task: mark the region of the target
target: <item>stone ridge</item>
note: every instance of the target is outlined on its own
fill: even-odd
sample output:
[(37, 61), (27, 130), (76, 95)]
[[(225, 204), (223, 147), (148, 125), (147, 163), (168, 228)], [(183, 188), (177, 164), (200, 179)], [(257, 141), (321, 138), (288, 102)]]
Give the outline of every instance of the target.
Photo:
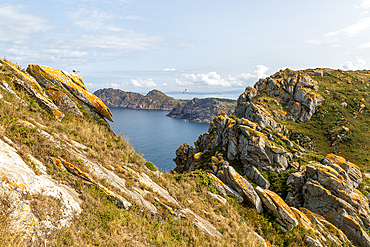
[[(278, 125), (275, 120), (271, 119), (274, 117), (279, 120), (292, 119), (294, 122), (298, 120), (302, 122), (309, 121), (320, 105), (324, 98), (317, 93), (318, 87), (318, 83), (314, 80), (305, 71), (293, 71), (289, 69), (285, 69), (284, 71), (280, 71), (271, 76), (264, 79), (260, 79), (253, 87), (255, 88), (247, 87), (244, 93), (240, 95), (237, 106), (235, 110), (235, 115), (240, 118), (246, 118), (258, 123), (261, 127), (270, 126), (274, 128)], [(270, 112), (266, 110), (264, 105), (270, 101), (276, 105), (280, 106), (278, 110)]]
[[(235, 111), (236, 116), (218, 115), (211, 123), (208, 132), (200, 135), (193, 147), (186, 144), (181, 145), (176, 151), (175, 162), (177, 166), (174, 171), (178, 173), (191, 172), (197, 169), (203, 169), (213, 178), (216, 189), (221, 194), (237, 198), (242, 197), (240, 202), (257, 209), (258, 214), (262, 212), (252, 201), (257, 200), (262, 201), (263, 211), (268, 212), (280, 226), (281, 231), (290, 231), (299, 225), (315, 233), (315, 238), (306, 235), (303, 240), (310, 246), (326, 246), (328, 238), (338, 246), (370, 246), (370, 208), (367, 193), (360, 190), (363, 179), (360, 167), (342, 157), (332, 153), (320, 158), (315, 152), (309, 151), (296, 143), (311, 142), (309, 137), (302, 137), (302, 142), (294, 142), (288, 137), (297, 136), (282, 124), (294, 125), (288, 119), (298, 122), (308, 122), (318, 110), (325, 98), (318, 93), (318, 82), (312, 79), (311, 76), (330, 76), (331, 70), (322, 71), (318, 70), (296, 71), (286, 69), (256, 83), (254, 87), (247, 87), (244, 93), (240, 95)], [(280, 186), (287, 186), (286, 194), (268, 189), (269, 186), (277, 188), (275, 179), (283, 173), (288, 173)], [(252, 200), (244, 195), (257, 194)], [(244, 186), (250, 182), (258, 186), (255, 187)], [(365, 105), (360, 108), (359, 113), (364, 112)], [(229, 167), (235, 172), (230, 176)], [(312, 150), (308, 144), (306, 149)]]
[(184, 102), (175, 99), (169, 96), (158, 90), (153, 90), (147, 93), (145, 96), (141, 94), (132, 92), (127, 92), (117, 89), (107, 88), (109, 89), (100, 89), (93, 93), (98, 97), (101, 98), (105, 104), (109, 107), (119, 107), (133, 109), (159, 110), (171, 111), (176, 105), (180, 104), (184, 104)]
[(180, 103), (172, 109), (170, 113), (166, 116), (185, 119), (189, 121), (196, 122), (204, 122), (209, 123), (217, 116), (222, 113), (229, 115), (233, 113), (236, 104), (228, 102), (223, 102), (219, 100), (211, 98), (207, 98), (203, 99), (194, 98), (193, 100), (187, 102), (186, 104)]

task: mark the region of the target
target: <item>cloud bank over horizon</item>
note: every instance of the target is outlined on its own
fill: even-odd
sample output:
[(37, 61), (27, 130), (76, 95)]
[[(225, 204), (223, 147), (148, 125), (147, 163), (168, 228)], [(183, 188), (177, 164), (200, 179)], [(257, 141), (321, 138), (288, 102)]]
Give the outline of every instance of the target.
[[(211, 4), (205, 2), (192, 0), (185, 2), (176, 1), (169, 3), (162, 0), (142, 3), (136, 0), (104, 1), (99, 0), (75, 1), (64, 1), (56, 0), (45, 2), (38, 0), (33, 1), (5, 0), (0, 4), (0, 55), (25, 67), (32, 62), (67, 70), (78, 69), (87, 85), (92, 91), (105, 87), (119, 88), (123, 90), (143, 92), (155, 88), (165, 91), (181, 91), (187, 86), (194, 92), (212, 92), (243, 89), (254, 84), (259, 79), (275, 72), (282, 68), (300, 69), (322, 67), (349, 70), (370, 69), (370, 0), (356, 0), (352, 1), (338, 0), (336, 5), (316, 0), (311, 1), (309, 5), (291, 0), (283, 3), (270, 0), (264, 3), (248, 2), (237, 0), (232, 3), (218, 2)], [(290, 10), (289, 15), (284, 14), (288, 5)], [(259, 19), (262, 10), (264, 14), (263, 21)], [(324, 11), (330, 7), (331, 12)], [(271, 7), (265, 9), (267, 3)]]

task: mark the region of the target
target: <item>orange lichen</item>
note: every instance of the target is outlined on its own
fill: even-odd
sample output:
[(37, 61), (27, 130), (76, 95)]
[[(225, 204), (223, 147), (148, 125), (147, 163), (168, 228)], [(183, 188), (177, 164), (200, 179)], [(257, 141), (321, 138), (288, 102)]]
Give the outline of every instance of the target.
[(62, 85), (68, 89), (72, 94), (80, 100), (87, 104), (91, 104), (91, 106), (94, 106), (99, 113), (106, 118), (111, 121), (113, 121), (111, 112), (108, 107), (104, 104), (102, 100), (90, 92), (85, 88), (81, 78), (76, 75), (71, 75), (70, 73), (61, 71), (61, 70), (51, 68), (47, 66), (37, 65), (29, 65), (29, 70), (36, 74), (40, 77), (48, 81), (51, 85), (58, 86)]

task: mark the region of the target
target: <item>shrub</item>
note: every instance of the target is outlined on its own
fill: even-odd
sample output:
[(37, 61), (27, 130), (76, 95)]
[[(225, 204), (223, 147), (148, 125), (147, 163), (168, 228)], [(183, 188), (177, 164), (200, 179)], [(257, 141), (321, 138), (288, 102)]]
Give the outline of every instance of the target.
[(145, 164), (145, 165), (149, 170), (153, 171), (157, 171), (157, 167), (151, 162), (147, 161)]

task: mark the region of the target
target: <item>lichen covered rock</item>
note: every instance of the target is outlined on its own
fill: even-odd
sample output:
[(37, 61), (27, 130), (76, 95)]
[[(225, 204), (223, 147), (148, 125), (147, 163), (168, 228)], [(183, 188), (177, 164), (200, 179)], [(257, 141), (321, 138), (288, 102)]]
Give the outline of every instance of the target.
[(276, 98), (277, 102), (284, 103), (288, 106), (285, 111), (286, 117), (291, 119), (294, 121), (298, 120), (302, 122), (309, 121), (318, 108), (320, 102), (325, 99), (317, 93), (318, 87), (317, 82), (311, 79), (309, 75), (302, 71), (293, 71), (287, 68), (286, 70), (278, 72), (271, 76), (264, 79), (261, 79), (255, 84), (254, 89), (247, 87), (245, 92), (239, 97), (235, 112), (236, 116), (241, 118), (242, 117), (249, 119), (259, 124), (262, 128), (266, 126), (270, 126), (275, 129), (280, 126), (272, 119), (272, 115), (260, 104), (261, 96), (265, 94)]
[(78, 99), (89, 107), (89, 109), (94, 111), (109, 120), (113, 121), (111, 112), (108, 107), (104, 104), (102, 100), (87, 90), (80, 76), (75, 74), (41, 65), (29, 65), (27, 69), (28, 73), (35, 77), (38, 82), (45, 88), (58, 87), (63, 87), (67, 90)]
[[(33, 77), (31, 76), (19, 66), (15, 64), (8, 61), (2, 60), (0, 58), (0, 63), (6, 66), (11, 69), (13, 73), (18, 77), (13, 79), (13, 83), (18, 87), (22, 89), (28, 93), (32, 97), (37, 100), (40, 106), (55, 117), (59, 121), (63, 119), (64, 115), (59, 109), (46, 95), (43, 89)], [(6, 87), (3, 82), (3, 86), (8, 89), (9, 92), (14, 94)]]
[(262, 187), (257, 186), (256, 191), (262, 201), (264, 206), (267, 210), (269, 212), (274, 216), (276, 221), (286, 230), (290, 231), (291, 230), (298, 225), (298, 221), (295, 216), (291, 208), (286, 204), (282, 198), (272, 191), (264, 189), (260, 188)]

